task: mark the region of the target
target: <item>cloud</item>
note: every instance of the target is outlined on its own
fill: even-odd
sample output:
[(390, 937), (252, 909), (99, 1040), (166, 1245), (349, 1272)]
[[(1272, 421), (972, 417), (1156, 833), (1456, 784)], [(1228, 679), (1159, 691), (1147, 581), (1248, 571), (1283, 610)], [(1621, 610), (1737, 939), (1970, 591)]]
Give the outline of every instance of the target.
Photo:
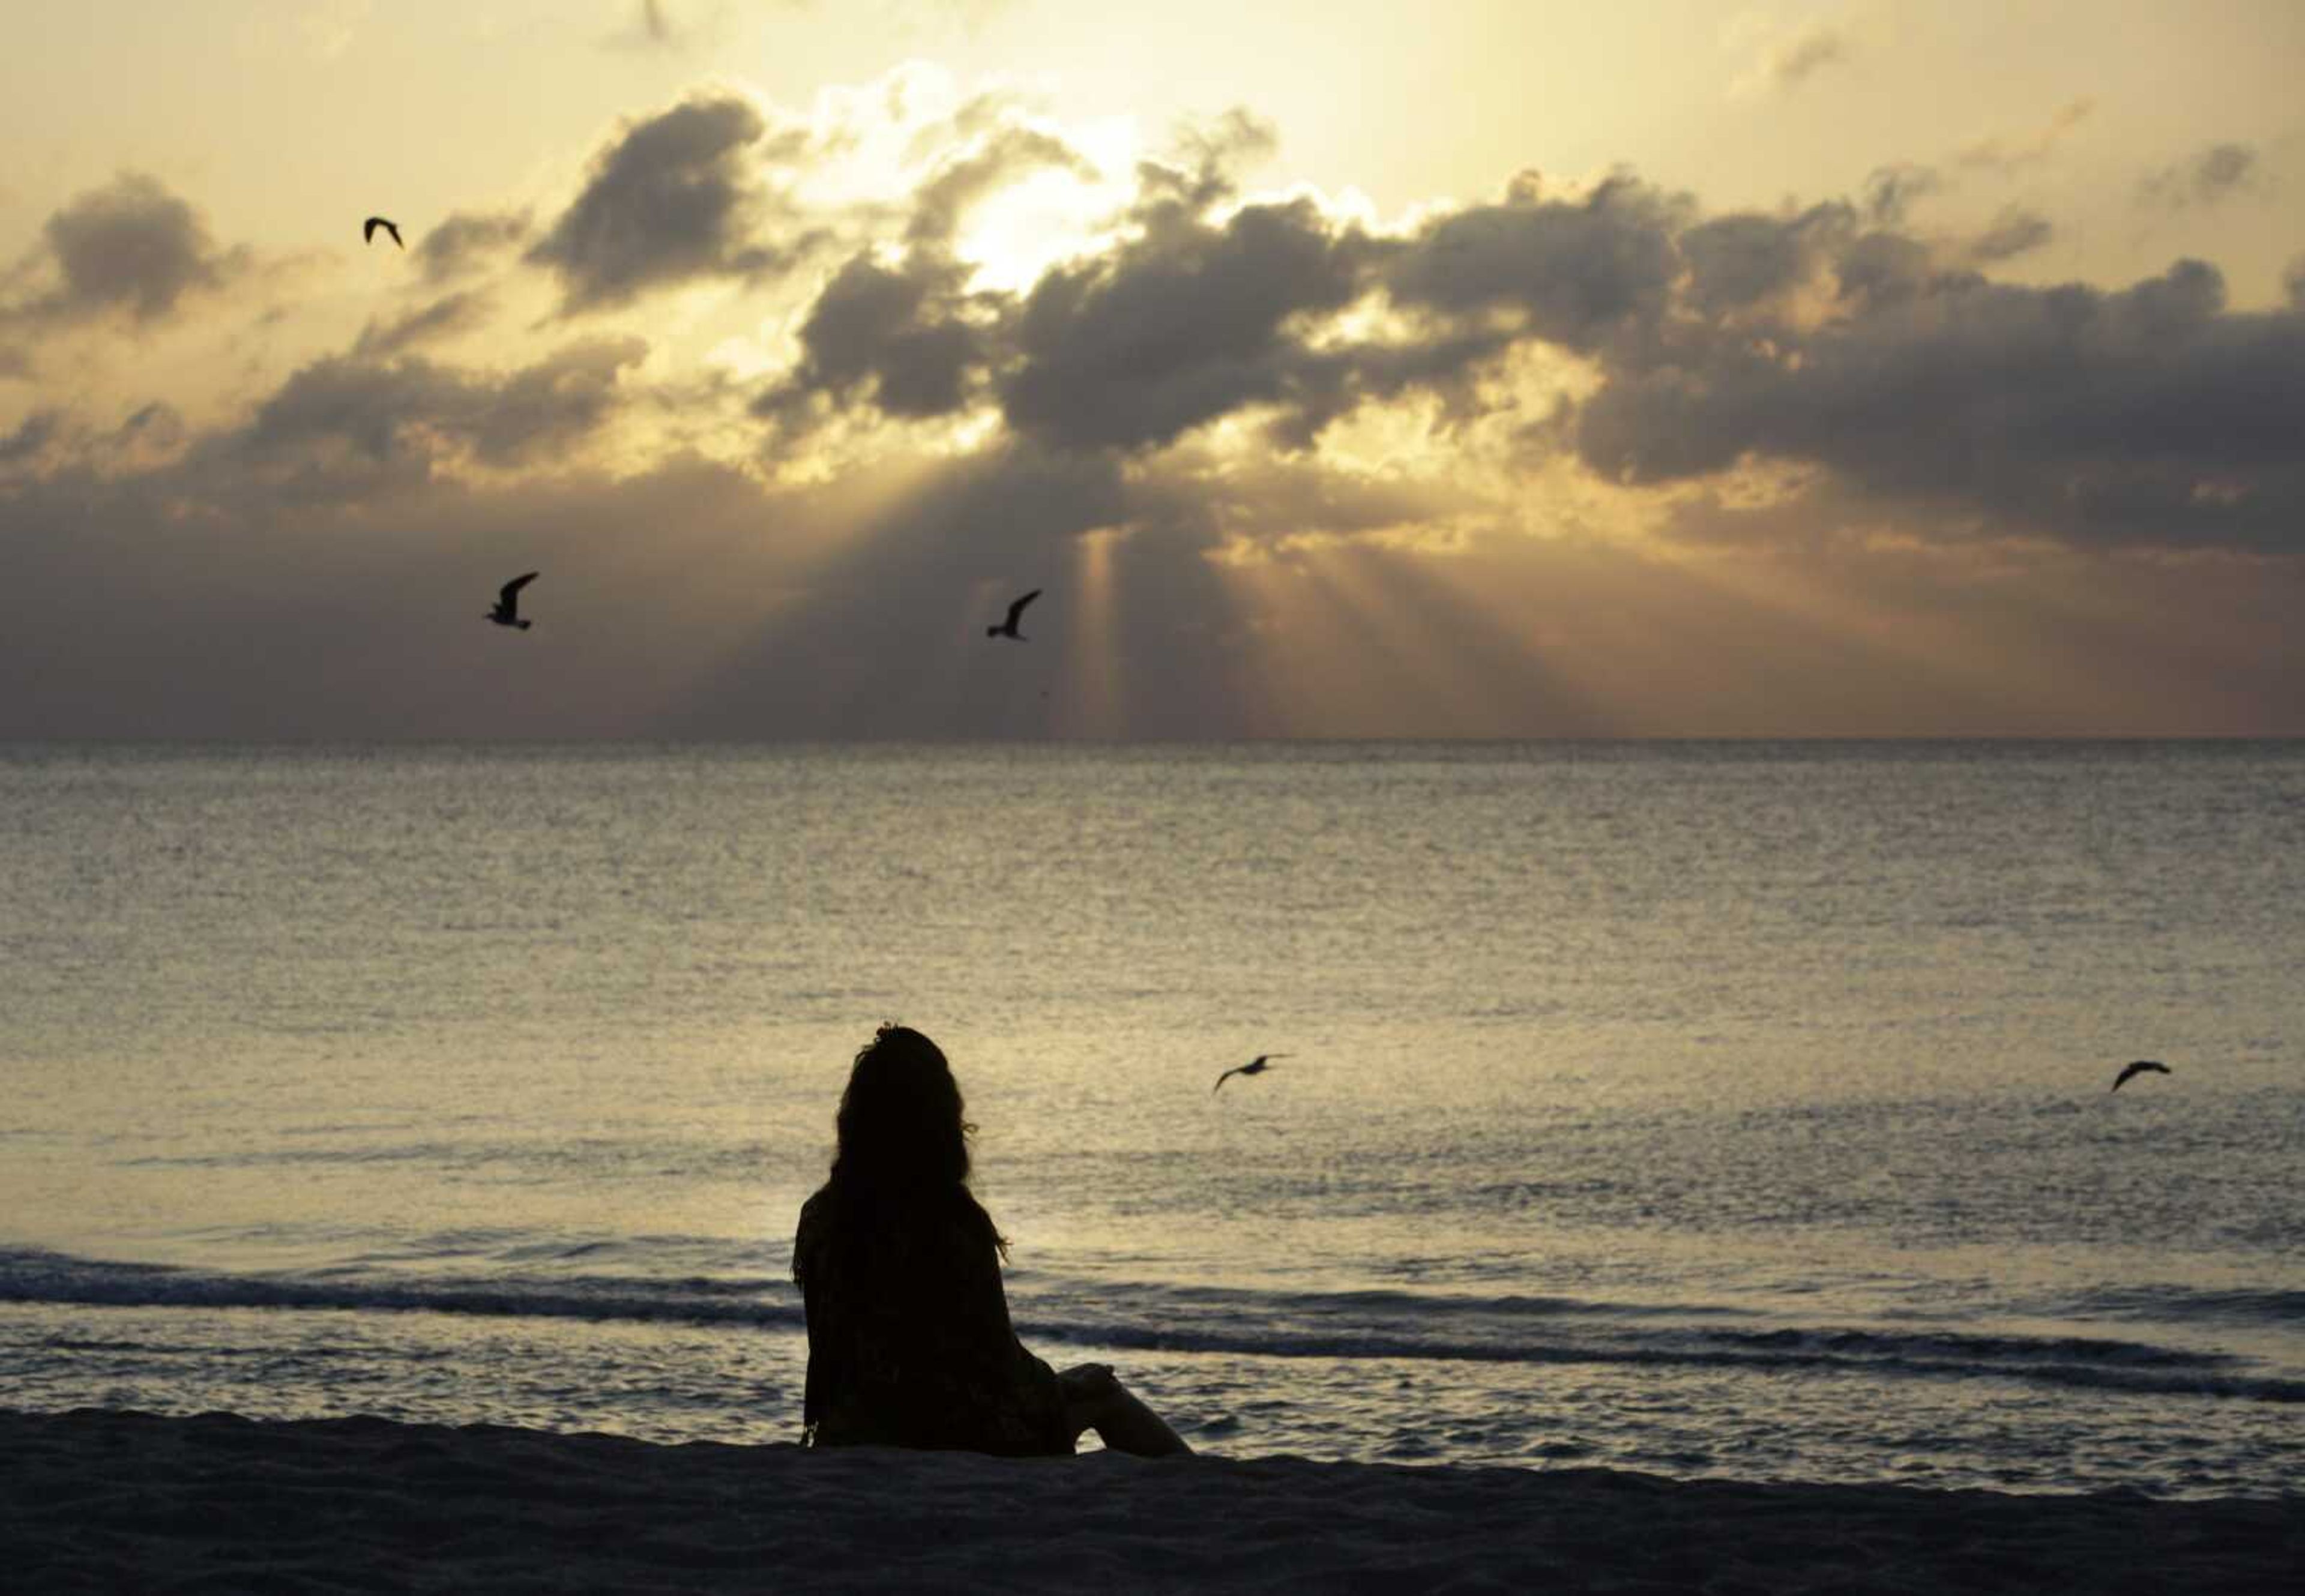
[(1413, 393), (1434, 396), (1430, 446), (1462, 447), (1461, 432), (1526, 403), (1501, 377), (1516, 350), (1574, 356), (1587, 377), (1512, 423), (1537, 460), (1559, 450), (1604, 480), (1646, 488), (1705, 481), (1757, 460), (1816, 473), (1858, 497), (2086, 544), (2269, 550), (2297, 544), (2305, 379), (2295, 315), (2233, 313), (2215, 269), (2189, 260), (2122, 290), (1994, 284), (1984, 271), (2048, 243), (2054, 227), (2037, 211), (2010, 206), (1970, 236), (1919, 236), (1895, 222), (1930, 180), (1919, 168), (1877, 174), (1867, 200), (1714, 215), (1628, 172), (1576, 186), (1523, 173), (1499, 200), (1437, 211), (1404, 233), (1368, 233), (1306, 198), (1237, 205), (1228, 162), (1261, 140), (1246, 123), (1175, 159), (1144, 163), (1125, 228), (1098, 252), (1067, 259), (1021, 293), (968, 293), (962, 270), (926, 242), (948, 231), (940, 200), (904, 255), (860, 251), (828, 281), (800, 322), (801, 361), (755, 401), (754, 412), (787, 429), (858, 410), (912, 421), (996, 410), (1005, 436), (1057, 454), (1127, 455), (1144, 471), (1218, 421), (1251, 416), (1283, 453), (1316, 451), (1332, 426)]
[(474, 291), (459, 291), (396, 318), (382, 321), (370, 320), (360, 335), (353, 352), (359, 357), (378, 358), (478, 329), (485, 322), (493, 306), (488, 296)]
[(1280, 149), (1280, 131), (1275, 123), (1244, 106), (1234, 106), (1212, 119), (1186, 121), (1175, 132), (1170, 161), (1195, 175), (1199, 197), (1204, 204), (1229, 192), (1240, 174), (1272, 157)]
[[(1494, 196), (1382, 225), (1310, 189), (1244, 198), (1241, 173), (1275, 146), (1271, 127), (1243, 113), (1187, 128), (1095, 216), (1034, 281), (991, 291), (957, 252), (974, 208), (1038, 172), (1089, 173), (1081, 148), (1001, 94), (969, 101), (909, 79), (825, 115), (875, 158), (907, 143), (911, 194), (801, 210), (795, 166), (829, 145), (725, 90), (694, 97), (606, 139), (574, 198), (540, 228), (504, 211), (455, 214), (413, 249), (428, 291), (393, 302), (336, 353), (302, 361), (247, 411), (49, 396), (0, 428), (0, 534), (13, 558), (0, 597), (0, 672), (38, 665), (54, 684), (0, 705), (0, 734), (943, 735), (1477, 733), (2104, 726), (2055, 717), (2155, 673), (2123, 641), (2080, 640), (2072, 607), (2150, 623), (2155, 572), (2183, 590), (2187, 649), (2223, 647), (2220, 603), (2243, 605), (2258, 664), (2186, 692), (2259, 730), (2305, 711), (2271, 593), (2296, 594), (2305, 557), (2305, 260), (2281, 310), (2233, 310), (2214, 267), (2185, 260), (2123, 287), (1996, 283), (1993, 272), (2054, 236), (2042, 215), (2013, 205), (1968, 231), (1911, 225), (1911, 210), (1965, 166), (1883, 167), (1854, 195), (1723, 213), (1626, 170), (1573, 183), (1523, 173)], [(523, 248), (579, 313), (695, 281), (767, 283), (805, 240), (821, 266), (738, 308), (788, 363), (761, 378), (659, 373), (640, 338), (577, 338), (553, 347), (465, 341), (514, 291), (492, 269)], [(72, 317), (134, 328), (169, 320), (236, 270), (188, 208), (159, 234), (194, 241), (143, 287), (82, 274)], [(541, 566), (551, 581), (536, 651), (482, 654), (477, 611), (506, 574)], [(1917, 611), (2008, 664), (1918, 687)], [(982, 626), (1025, 586), (1047, 588), (1033, 649), (986, 650)], [(76, 282), (45, 236), (14, 303), (64, 296)], [(2071, 638), (2071, 691), (2045, 688), (2024, 649)]]
[(33, 411), (12, 431), (0, 438), (0, 471), (36, 460), (52, 437), (57, 433), (64, 414), (58, 410), (47, 409)]
[(1748, 16), (1737, 19), (1723, 33), (1731, 47), (1752, 52), (1748, 64), (1731, 86), (1731, 96), (1748, 97), (1765, 92), (1788, 93), (1823, 70), (1850, 60), (1855, 47), (1847, 30), (1820, 17), (1791, 29), (1776, 28), (1764, 20)]
[(532, 223), (526, 211), (487, 213), (456, 212), (426, 233), (414, 252), (427, 281), (438, 284), (473, 272), (491, 256), (521, 242), (528, 233)]
[(1011, 429), (1062, 448), (1137, 448), (1167, 444), (1196, 426), (1247, 405), (1286, 402), (1308, 362), (1289, 324), (1297, 318), (1340, 310), (1360, 295), (1379, 250), (1356, 229), (1338, 229), (1308, 200), (1246, 206), (1220, 225), (1173, 214), (1159, 227), (1100, 258), (1053, 268), (1035, 284), (1014, 318), (1015, 362), (998, 384), (1002, 411)]
[(2075, 284), (2040, 288), (1989, 284), (1969, 273), (1942, 274), (1850, 317), (1804, 333), (1784, 328), (1767, 348), (1714, 341), (1641, 368), (1618, 369), (1576, 415), (1575, 448), (1590, 468), (1619, 481), (1656, 483), (1705, 477), (1753, 456), (1824, 468), (1839, 481), (1884, 500), (1969, 512), (2082, 543), (2295, 550), (2305, 515), (2305, 319), (2293, 313), (2228, 313), (2220, 275), (2202, 262), (2181, 260), (2165, 273), (2113, 293)]
[(1866, 214), (1871, 221), (1889, 225), (1902, 225), (1916, 202), (1943, 191), (1945, 185), (1940, 175), (1931, 167), (1909, 163), (1901, 163), (1875, 169), (1866, 181), (1863, 204)]
[(106, 476), (129, 475), (171, 460), (189, 433), (182, 416), (164, 401), (143, 403), (115, 426), (95, 425), (59, 407), (35, 409), (12, 431), (0, 437), (0, 483), (30, 481), (64, 471)]
[(799, 330), (804, 359), (796, 369), (754, 402), (754, 414), (779, 419), (788, 429), (804, 425), (812, 399), (872, 404), (888, 415), (919, 420), (960, 411), (980, 381), (991, 353), (994, 332), (972, 312), (964, 288), (967, 269), (932, 253), (920, 252), (892, 267), (862, 253), (846, 263), (821, 292)]
[(1547, 198), (1542, 180), (1528, 173), (1516, 180), (1501, 204), (1468, 207), (1431, 220), (1387, 267), (1387, 285), (1395, 299), (1406, 304), (1459, 316), (1488, 311), (1511, 311), (1522, 317), (1529, 335), (1566, 348), (1588, 352), (1627, 325), (1652, 320), (1662, 313), (1682, 266), (1673, 240), (1694, 208), (1627, 174), (1612, 175), (1582, 197)]
[(1893, 231), (1875, 228), (1853, 237), (1840, 250), (1831, 267), (1839, 301), (1853, 310), (1874, 310), (1909, 300), (1926, 290), (1941, 273), (1933, 251), (1918, 240)]
[(107, 186), (81, 194), (47, 218), (39, 247), (17, 267), (13, 276), (40, 285), (1, 314), (0, 318), (32, 324), (72, 323), (119, 314), (139, 327), (166, 321), (190, 297), (221, 287), (247, 269), (248, 251), (217, 248), (201, 215), (149, 175), (124, 172)]
[(1093, 183), (1099, 175), (1094, 165), (1059, 137), (1027, 126), (1003, 127), (963, 154), (948, 159), (914, 195), (914, 210), (906, 231), (908, 244), (915, 248), (948, 244), (968, 207), (1031, 171), (1051, 167), (1066, 171)]
[(565, 314), (622, 306), (649, 291), (710, 276), (754, 280), (783, 271), (796, 259), (795, 247), (776, 248), (761, 242), (756, 233), (777, 215), (770, 195), (757, 175), (769, 126), (751, 102), (733, 95), (708, 93), (632, 125), (595, 158), (583, 189), (525, 258), (556, 273), (563, 284)]
[(1816, 272), (1827, 250), (1854, 228), (1854, 212), (1846, 205), (1826, 204), (1788, 217), (1737, 212), (1685, 227), (1678, 235), (1678, 249), (1689, 271), (1687, 298), (1702, 315), (1715, 316), (1773, 298), (1806, 283)]
[(1966, 251), (1968, 259), (1978, 264), (1995, 263), (2042, 247), (2053, 238), (2054, 230), (2051, 223), (2037, 212), (2015, 207), (2004, 208), (1984, 232), (1969, 241)]
[(1140, 161), (1137, 171), (1140, 193), (1133, 216), (1143, 225), (1188, 225), (1238, 192), (1240, 175), (1272, 155), (1279, 146), (1278, 130), (1272, 123), (1238, 106), (1214, 119), (1184, 122), (1176, 131), (1171, 148), (1163, 157)]
[(162, 401), (152, 401), (138, 408), (122, 422), (110, 441), (117, 447), (127, 450), (148, 448), (163, 452), (172, 450), (190, 434), (183, 418), (174, 407)]
[(2070, 133), (2094, 113), (2095, 100), (2081, 97), (2060, 107), (2041, 128), (2024, 135), (1991, 134), (1976, 139), (1957, 151), (1954, 159), (1959, 165), (2006, 175), (2047, 159)]
[(2174, 210), (2195, 205), (2209, 205), (2253, 185), (2259, 166), (2257, 152), (2249, 146), (2228, 142), (2210, 146), (2187, 160), (2148, 175), (2139, 184), (2139, 200), (2145, 204)]
[(978, 143), (923, 185), (902, 257), (860, 251), (826, 284), (800, 327), (803, 360), (753, 406), (787, 434), (861, 404), (907, 420), (953, 415), (991, 397), (1011, 431), (1058, 450), (1135, 450), (1165, 446), (1198, 426), (1251, 406), (1272, 406), (1283, 445), (1303, 448), (1327, 421), (1363, 403), (1414, 386), (1442, 387), (1480, 354), (1503, 347), (1498, 335), (1448, 331), (1408, 347), (1307, 343), (1321, 320), (1373, 288), (1377, 263), (1392, 247), (1333, 220), (1309, 199), (1244, 206), (1216, 220), (1207, 212), (1234, 193), (1233, 163), (1269, 145), (1269, 133), (1250, 118), (1230, 118), (1188, 132), (1175, 159), (1144, 163), (1137, 193), (1124, 209), (1132, 228), (1103, 252), (1046, 272), (1027, 295), (965, 291), (969, 270), (943, 251), (957, 205), (1023, 170), (1072, 162), (1069, 149), (1037, 138)]
[(500, 469), (560, 460), (607, 421), (621, 404), (620, 378), (647, 355), (645, 341), (626, 337), (581, 339), (527, 367), (507, 372), (468, 371), (411, 355), (387, 361), (360, 353), (323, 358), (298, 369), (238, 429), (206, 439), (199, 458), (220, 474), (249, 470), (301, 498), (352, 500), (431, 478), (438, 468), (462, 459)]

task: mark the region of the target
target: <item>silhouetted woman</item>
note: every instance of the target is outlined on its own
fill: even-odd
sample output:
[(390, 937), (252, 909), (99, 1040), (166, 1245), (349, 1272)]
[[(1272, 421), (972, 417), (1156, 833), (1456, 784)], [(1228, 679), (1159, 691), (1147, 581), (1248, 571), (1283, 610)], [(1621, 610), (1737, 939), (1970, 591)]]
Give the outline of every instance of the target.
[(942, 1052), (921, 1032), (884, 1024), (855, 1059), (838, 1114), (838, 1149), (829, 1180), (803, 1206), (794, 1247), (794, 1274), (804, 1293), (809, 1345), (804, 1404), (805, 1437), (812, 1446), (872, 1444), (974, 1450), (1008, 1456), (1070, 1455), (1081, 1432), (1093, 1428), (1110, 1447), (1146, 1456), (1188, 1453), (1188, 1447), (1100, 1363), (1057, 1371), (1024, 1348), (1010, 1326), (999, 1268), (1007, 1245), (965, 1184), (970, 1167), (963, 1099)]

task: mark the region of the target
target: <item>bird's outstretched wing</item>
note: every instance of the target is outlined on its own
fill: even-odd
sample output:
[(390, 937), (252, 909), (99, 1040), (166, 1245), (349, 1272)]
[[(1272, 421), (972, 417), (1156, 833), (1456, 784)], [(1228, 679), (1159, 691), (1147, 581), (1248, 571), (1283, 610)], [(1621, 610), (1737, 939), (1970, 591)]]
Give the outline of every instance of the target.
[(1015, 599), (1010, 606), (1008, 613), (1007, 624), (1012, 628), (1017, 624), (1025, 608), (1042, 594), (1042, 590), (1035, 589)]
[(380, 216), (370, 216), (363, 223), (363, 242), (371, 242), (376, 230), (380, 227), (389, 233), (396, 246), (405, 248), (396, 224), (389, 219)]
[(1212, 1090), (1213, 1096), (1232, 1075), (1242, 1073), (1246, 1066), (1236, 1066), (1222, 1072)]
[(2171, 1074), (2166, 1065), (2156, 1061), (2139, 1060), (2128, 1064), (2118, 1074), (2110, 1091), (2117, 1091), (2131, 1079), (2139, 1074), (2147, 1073)]
[(500, 590), (500, 602), (508, 607), (514, 605), (520, 590), (540, 575), (540, 572), (532, 572), (519, 576), (506, 583)]

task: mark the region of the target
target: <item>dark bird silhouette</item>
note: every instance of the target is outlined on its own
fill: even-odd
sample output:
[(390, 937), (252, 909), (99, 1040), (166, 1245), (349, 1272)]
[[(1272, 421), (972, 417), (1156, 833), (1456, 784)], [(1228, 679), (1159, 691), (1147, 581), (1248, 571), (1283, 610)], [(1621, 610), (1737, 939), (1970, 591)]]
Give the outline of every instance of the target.
[(389, 233), (396, 246), (405, 249), (396, 224), (382, 216), (370, 216), (363, 224), (363, 242), (372, 242), (374, 233), (380, 227)]
[(539, 572), (532, 572), (513, 579), (503, 586), (494, 608), (484, 618), (498, 624), (524, 630), (529, 629), (533, 623), (518, 615), (518, 596), (521, 590), (539, 575)]
[(2147, 1073), (2167, 1074), (2172, 1073), (2165, 1065), (2152, 1060), (2139, 1060), (2130, 1063), (2122, 1068), (2110, 1090), (2118, 1091), (2121, 1086), (2136, 1075)]
[(1247, 1064), (1227, 1070), (1221, 1074), (1212, 1089), (1212, 1094), (1221, 1090), (1226, 1080), (1236, 1074), (1249, 1076), (1263, 1073), (1269, 1066), (1269, 1060), (1290, 1057), (1293, 1055), (1274, 1053), (1259, 1055)]
[(1028, 641), (1018, 631), (1019, 620), (1024, 610), (1042, 590), (1035, 589), (1015, 599), (1009, 607), (1004, 622), (987, 627), (987, 636), (993, 638), (1004, 637), (1019, 641)]

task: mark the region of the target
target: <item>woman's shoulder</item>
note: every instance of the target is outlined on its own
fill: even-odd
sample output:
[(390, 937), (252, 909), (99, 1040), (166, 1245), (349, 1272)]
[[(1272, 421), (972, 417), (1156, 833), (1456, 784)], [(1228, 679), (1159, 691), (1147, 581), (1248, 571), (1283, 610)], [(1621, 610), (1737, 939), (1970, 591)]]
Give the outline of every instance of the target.
[(965, 1186), (908, 1191), (900, 1194), (843, 1189), (837, 1182), (829, 1181), (802, 1203), (795, 1238), (823, 1238), (839, 1230), (857, 1228), (854, 1221), (862, 1219), (865, 1229), (892, 1236), (940, 1237), (996, 1247), (999, 1239), (989, 1215)]
[(797, 1228), (799, 1233), (806, 1234), (822, 1227), (829, 1218), (833, 1201), (833, 1188), (829, 1181), (804, 1201), (799, 1212)]

